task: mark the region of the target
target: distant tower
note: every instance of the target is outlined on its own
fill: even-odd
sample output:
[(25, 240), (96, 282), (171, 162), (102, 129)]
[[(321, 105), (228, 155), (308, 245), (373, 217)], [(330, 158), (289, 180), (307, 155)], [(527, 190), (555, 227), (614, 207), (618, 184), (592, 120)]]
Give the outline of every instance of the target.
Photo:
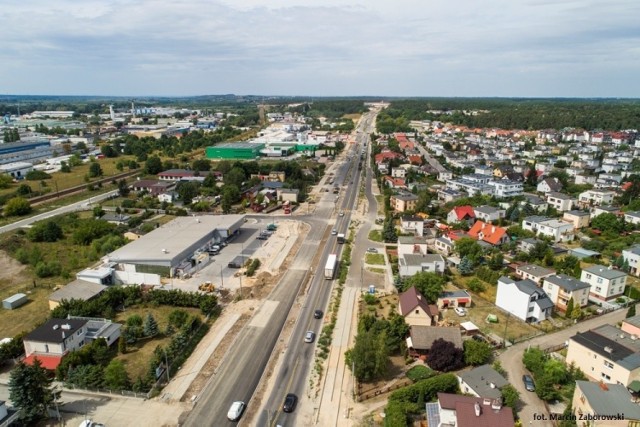
[(113, 109), (113, 105), (109, 105), (110, 117), (112, 121), (115, 121), (115, 114)]
[(135, 118), (136, 117), (134, 101), (132, 101), (131, 104), (131, 110), (132, 116)]

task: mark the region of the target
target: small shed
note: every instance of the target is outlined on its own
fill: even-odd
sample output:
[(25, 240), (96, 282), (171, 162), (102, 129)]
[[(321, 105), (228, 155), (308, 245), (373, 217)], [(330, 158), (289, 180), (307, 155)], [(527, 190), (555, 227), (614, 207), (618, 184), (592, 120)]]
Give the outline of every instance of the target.
[(598, 252), (579, 247), (580, 248), (574, 248), (569, 250), (569, 254), (578, 258), (578, 259), (582, 259), (590, 257), (593, 258), (600, 258), (601, 254)]
[(19, 293), (3, 300), (3, 308), (6, 309), (12, 309), (17, 308), (24, 304), (28, 301), (27, 295), (22, 293)]

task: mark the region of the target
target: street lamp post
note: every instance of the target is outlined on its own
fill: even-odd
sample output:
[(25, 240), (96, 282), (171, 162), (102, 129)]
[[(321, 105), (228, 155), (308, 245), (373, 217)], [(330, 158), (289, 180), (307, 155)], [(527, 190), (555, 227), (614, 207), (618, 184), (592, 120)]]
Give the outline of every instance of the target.
[(223, 267), (224, 266), (220, 265), (220, 275), (221, 283), (221, 287), (222, 289), (224, 285), (223, 278)]

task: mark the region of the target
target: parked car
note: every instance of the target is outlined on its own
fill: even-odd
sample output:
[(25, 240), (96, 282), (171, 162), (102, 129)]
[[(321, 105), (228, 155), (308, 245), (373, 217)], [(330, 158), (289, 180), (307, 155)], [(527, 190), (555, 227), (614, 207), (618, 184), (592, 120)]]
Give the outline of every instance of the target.
[(305, 343), (313, 343), (315, 339), (315, 333), (312, 331), (307, 331), (304, 339)]
[(378, 250), (376, 248), (370, 247), (371, 248), (367, 248), (367, 252), (370, 253), (378, 253)]
[(321, 319), (323, 316), (323, 311), (318, 309), (314, 311), (314, 318), (317, 319)]
[(462, 317), (466, 315), (466, 310), (463, 308), (461, 307), (457, 307), (453, 310), (455, 311), (457, 315)]
[(530, 375), (526, 374), (524, 375), (523, 376), (523, 382), (526, 390), (532, 392), (536, 391), (535, 390), (535, 385), (533, 379)]
[(283, 412), (287, 412), (288, 413), (293, 412), (296, 406), (298, 400), (296, 395), (292, 393), (290, 393), (286, 395), (285, 400), (283, 406)]
[(228, 412), (227, 416), (230, 421), (236, 421), (241, 417), (243, 412), (245, 408), (245, 403), (242, 401), (236, 401), (234, 402), (233, 402)]

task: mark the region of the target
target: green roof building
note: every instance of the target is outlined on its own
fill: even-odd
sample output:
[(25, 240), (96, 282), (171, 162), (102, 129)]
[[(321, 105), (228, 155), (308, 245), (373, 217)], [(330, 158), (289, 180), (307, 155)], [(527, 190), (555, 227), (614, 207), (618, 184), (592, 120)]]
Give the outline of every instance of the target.
[(260, 152), (266, 145), (262, 143), (255, 143), (239, 142), (237, 143), (226, 143), (208, 147), (206, 149), (206, 158), (211, 159), (242, 159), (253, 160), (261, 156)]

